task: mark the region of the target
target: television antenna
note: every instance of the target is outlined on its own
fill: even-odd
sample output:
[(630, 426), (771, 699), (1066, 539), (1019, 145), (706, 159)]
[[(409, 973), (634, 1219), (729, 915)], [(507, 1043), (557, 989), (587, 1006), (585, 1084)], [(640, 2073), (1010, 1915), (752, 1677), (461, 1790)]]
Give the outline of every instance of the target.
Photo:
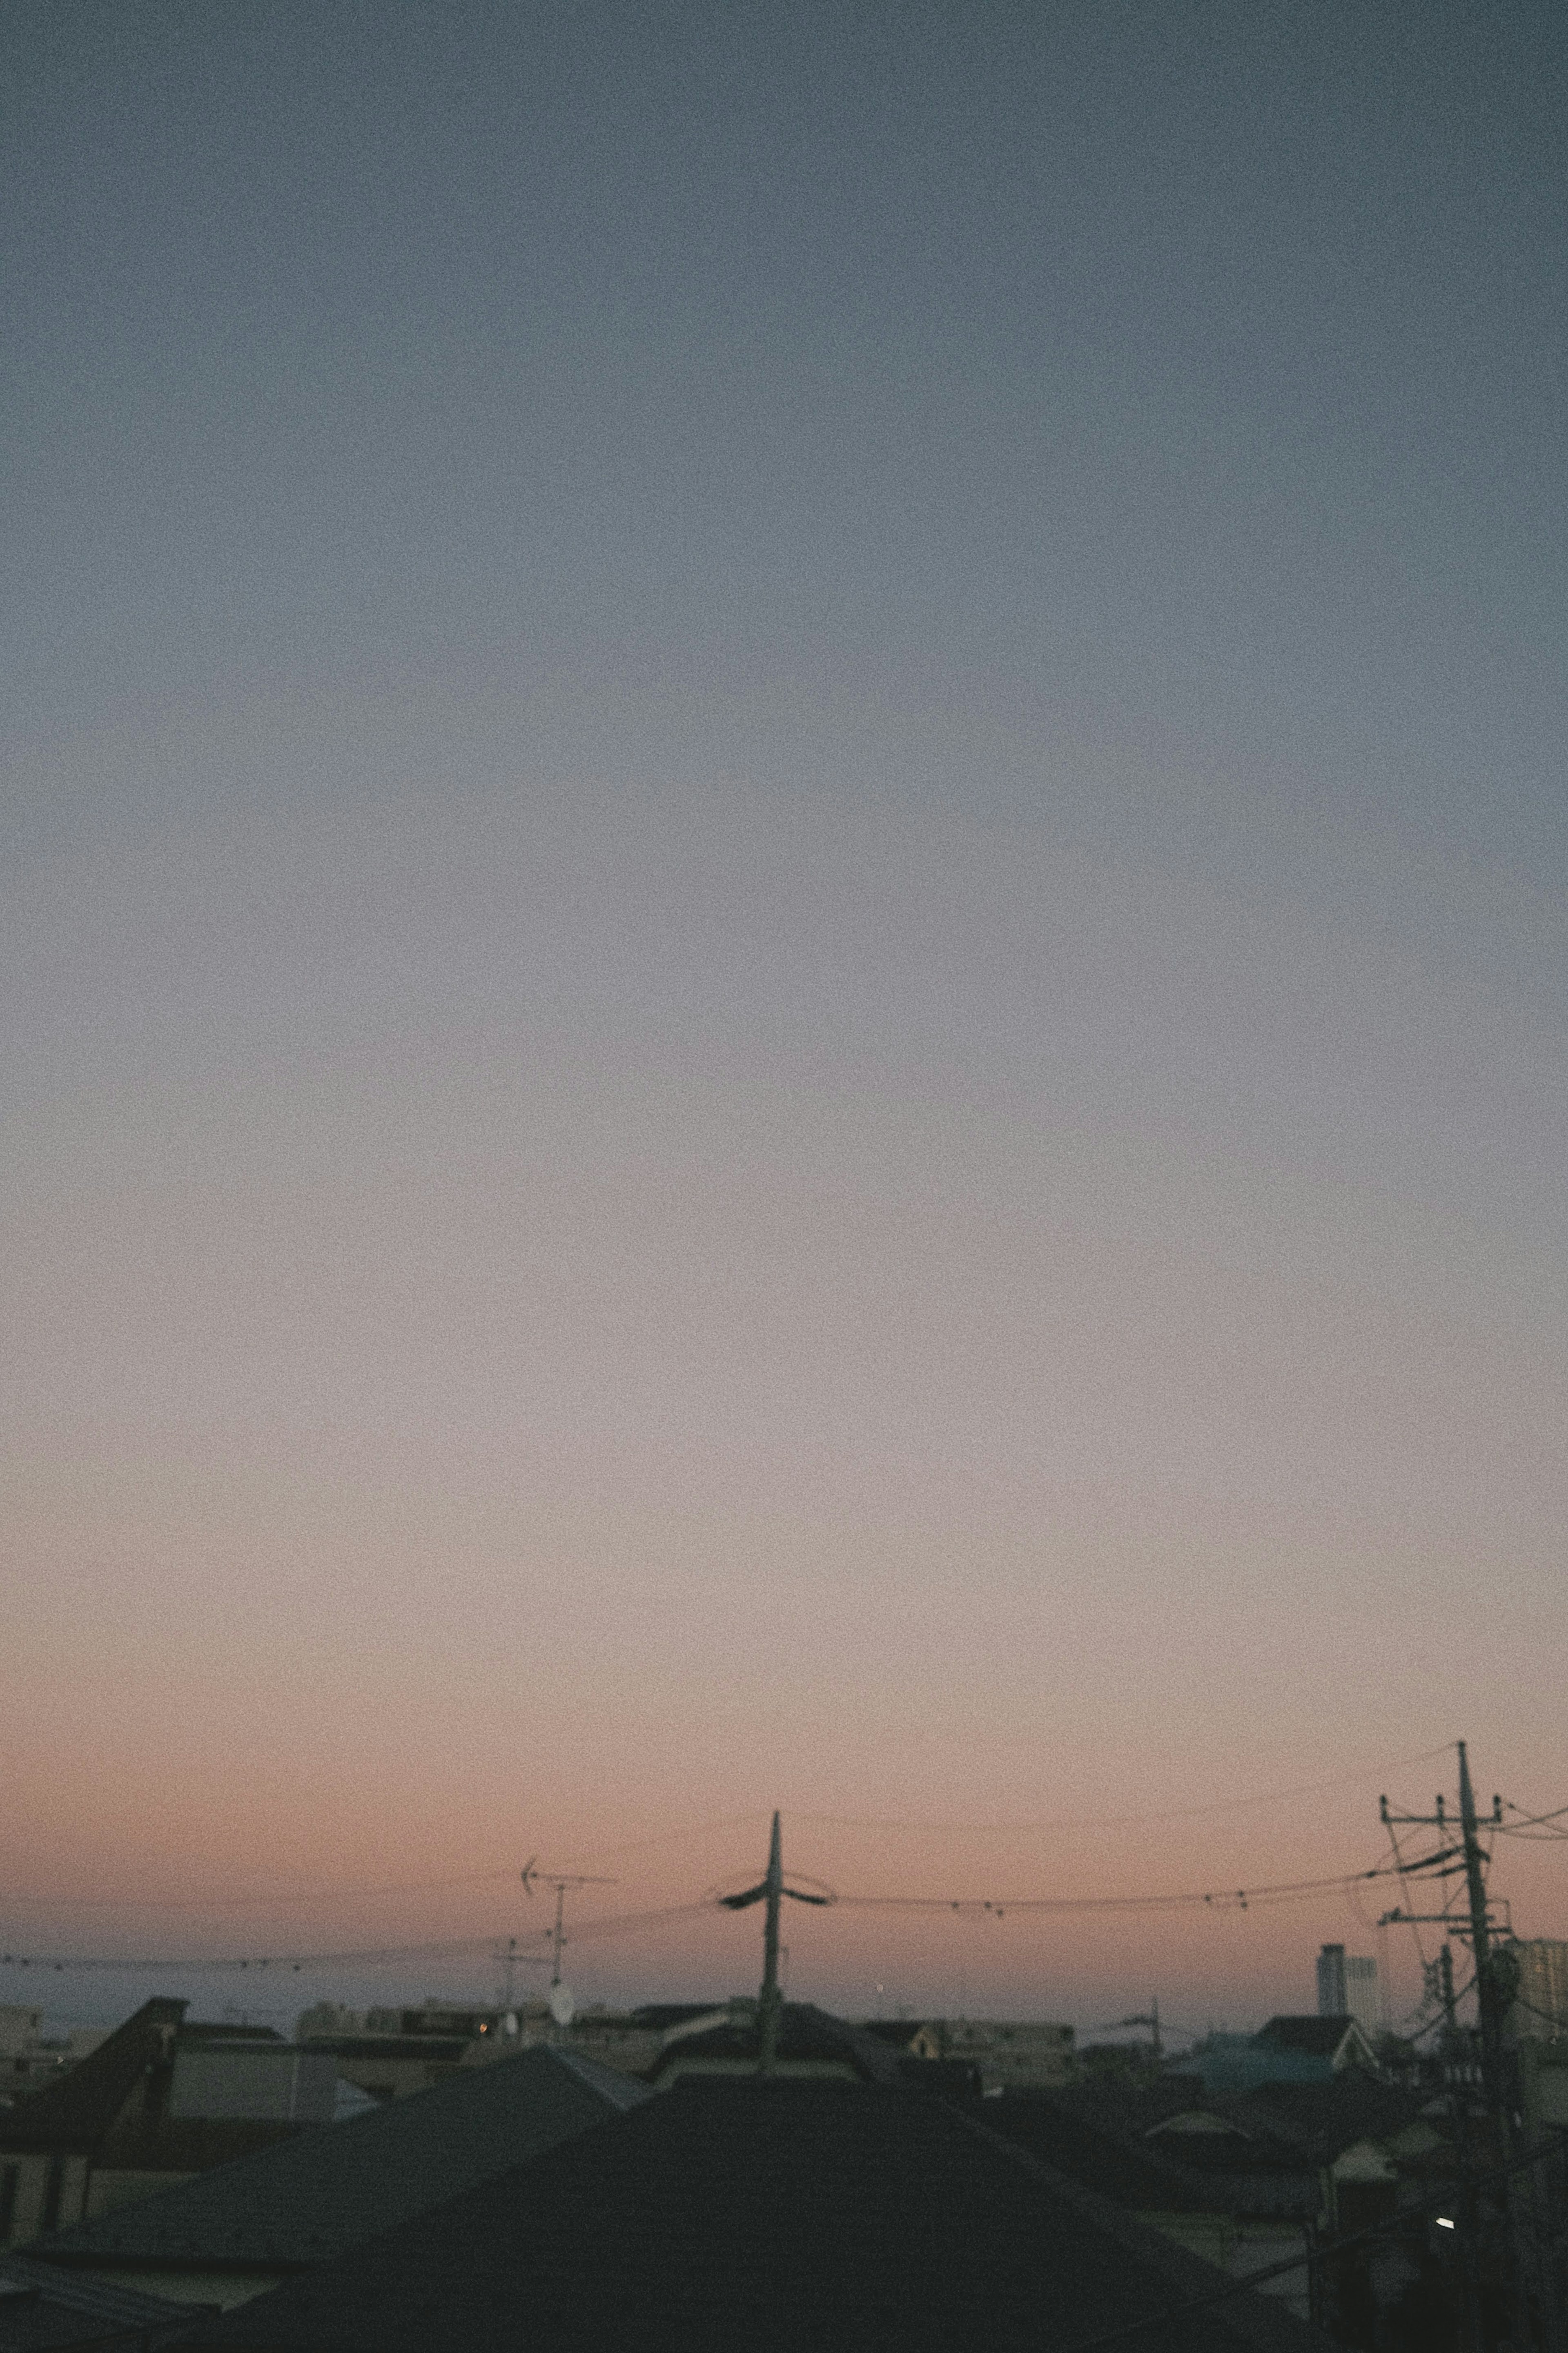
[(547, 1957), (519, 1951), (519, 1939), (513, 1935), (499, 1946), (496, 1957), (501, 1967), (500, 2003), (504, 2012), (510, 2014), (515, 2008), (515, 1972), (518, 1968), (543, 1968)]
[(1151, 2031), (1152, 2055), (1157, 2066), (1162, 2063), (1163, 2053), (1158, 2000), (1156, 1997), (1152, 2000), (1150, 2012), (1134, 2014), (1109, 2023), (1100, 2031), (1112, 2031), (1134, 2028), (1147, 2028)]
[(555, 1893), (555, 1916), (552, 1935), (552, 1966), (551, 1982), (552, 2012), (561, 2023), (553, 2000), (555, 1990), (562, 1986), (561, 1955), (566, 1938), (563, 1925), (564, 1903), (568, 1893), (589, 1885), (619, 1883), (615, 1878), (578, 1873), (554, 1873), (540, 1870), (536, 1858), (530, 1858), (520, 1875), (525, 1894), (531, 1897), (536, 1883), (552, 1888)]

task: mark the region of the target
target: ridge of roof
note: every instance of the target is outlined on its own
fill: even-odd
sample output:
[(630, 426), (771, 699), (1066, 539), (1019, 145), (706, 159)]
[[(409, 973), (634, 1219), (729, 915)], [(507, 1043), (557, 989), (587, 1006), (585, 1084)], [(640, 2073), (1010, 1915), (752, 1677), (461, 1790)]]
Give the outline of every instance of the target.
[(286, 2271), (313, 2265), (417, 2217), (458, 2193), (653, 2096), (647, 2087), (581, 2056), (542, 2044), (478, 2068), (459, 2070), (430, 2087), (334, 2123), (310, 2124), (288, 2138), (34, 2242), (37, 2259), (59, 2265)]
[(114, 2124), (142, 2076), (165, 2055), (189, 2004), (184, 1999), (156, 1998), (145, 2003), (66, 2075), (23, 2097), (13, 2109), (0, 2116), (0, 2149), (9, 2151), (68, 2147), (89, 2154)]
[[(891, 2086), (903, 2079), (900, 2054), (884, 2041), (811, 2003), (782, 2004), (777, 2056), (785, 2063), (818, 2057), (851, 2063), (865, 2081)], [(683, 2057), (704, 2054), (748, 2061), (758, 2053), (759, 2024), (754, 2011), (703, 2024), (699, 2019), (688, 2032), (677, 2029), (665, 2036), (664, 2048), (650, 2076), (674, 2072)]]

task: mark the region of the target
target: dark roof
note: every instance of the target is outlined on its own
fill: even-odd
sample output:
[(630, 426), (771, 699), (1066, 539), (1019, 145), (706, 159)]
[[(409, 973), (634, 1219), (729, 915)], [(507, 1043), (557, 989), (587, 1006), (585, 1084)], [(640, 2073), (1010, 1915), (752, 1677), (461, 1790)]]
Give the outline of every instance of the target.
[(277, 2029), (264, 2026), (209, 2021), (190, 2021), (180, 2025), (177, 2040), (181, 2046), (205, 2043), (282, 2043), (287, 2040)]
[(1310, 2015), (1279, 2015), (1270, 2019), (1254, 2038), (1256, 2042), (1309, 2056), (1331, 2059), (1356, 2021), (1348, 2014), (1322, 2016)]
[(68, 2348), (133, 2348), (140, 2353), (172, 2342), (191, 2327), (192, 2306), (173, 2303), (89, 2276), (68, 2275), (22, 2254), (0, 2254), (0, 2353), (68, 2353)]
[[(777, 2053), (783, 2063), (848, 2065), (861, 2081), (892, 2085), (901, 2080), (900, 2057), (884, 2042), (811, 2004), (783, 2004)], [(758, 2056), (758, 2026), (754, 2010), (688, 2033), (668, 2035), (658, 2061), (648, 2072), (651, 2081), (695, 2058), (754, 2066)]]
[[(1298, 2144), (1271, 2130), (1267, 2113), (1247, 2109), (1246, 2095), (1208, 2094), (1198, 2077), (1174, 2076), (1142, 2084), (1105, 2080), (1051, 2089), (1047, 2096), (1060, 2107), (1193, 2177), (1201, 2177), (1207, 2203), (1228, 2202), (1231, 2211), (1275, 2211), (1308, 2202), (1300, 2177), (1310, 2165)], [(1181, 2130), (1178, 2119), (1209, 2116), (1219, 2130)]]
[(1214, 2203), (1194, 2178), (1131, 2137), (1047, 2091), (1010, 2091), (985, 2105), (984, 2123), (1082, 2187), (1131, 2211), (1142, 2212), (1214, 2211)]
[(704, 2003), (657, 2003), (642, 2005), (630, 2013), (632, 2023), (661, 2032), (686, 2024), (697, 2018), (707, 2017), (728, 2007), (725, 2000), (715, 2000)]
[(857, 2030), (905, 2052), (922, 2030), (922, 2022), (919, 2021), (897, 2021), (878, 2020), (861, 2022)]
[(1357, 2140), (1386, 2138), (1417, 2119), (1424, 2106), (1421, 2096), (1353, 2069), (1321, 2082), (1261, 2084), (1220, 2101), (1224, 2113), (1252, 2133), (1265, 2133), (1315, 2166), (1328, 2165)]
[(1193, 2134), (1131, 2131), (1095, 2110), (1071, 2088), (1007, 2093), (986, 2106), (984, 2121), (1073, 2180), (1136, 2212), (1195, 2212), (1316, 2219), (1322, 2200), (1315, 2169), (1305, 2158), (1271, 2140), (1266, 2142), (1227, 2132)]
[[(402, 2231), (192, 2329), (191, 2353), (720, 2353), (742, 2343), (765, 2353), (870, 2353), (896, 2346), (919, 2353), (1044, 2353), (1137, 2320), (1157, 2321), (1147, 2340), (1162, 2353), (1309, 2353), (1327, 2341), (1249, 2292), (1228, 2293), (1223, 2275), (949, 2105), (914, 2091), (778, 2078), (692, 2083), (476, 2189)], [(1225, 2300), (1182, 2318), (1177, 2307), (1218, 2295)]]
[(184, 2000), (158, 1999), (146, 2003), (68, 2073), (25, 2097), (0, 2118), (0, 2150), (11, 2152), (46, 2148), (93, 2153), (150, 2069), (165, 2060), (187, 2005)]
[(458, 2071), (428, 2089), (336, 2123), (310, 2126), (282, 2143), (35, 2242), (34, 2253), (49, 2263), (151, 2268), (282, 2270), (320, 2262), (426, 2211), (440, 2201), (650, 2096), (644, 2085), (567, 2051), (542, 2046), (479, 2067)]
[(360, 2062), (375, 2060), (458, 2066), (472, 2046), (470, 2039), (461, 2037), (311, 2034), (300, 2047), (329, 2056)]
[(97, 2168), (190, 2175), (229, 2164), (289, 2139), (312, 2127), (307, 2121), (279, 2118), (172, 2116), (132, 2116), (110, 2130), (100, 2142), (94, 2162)]

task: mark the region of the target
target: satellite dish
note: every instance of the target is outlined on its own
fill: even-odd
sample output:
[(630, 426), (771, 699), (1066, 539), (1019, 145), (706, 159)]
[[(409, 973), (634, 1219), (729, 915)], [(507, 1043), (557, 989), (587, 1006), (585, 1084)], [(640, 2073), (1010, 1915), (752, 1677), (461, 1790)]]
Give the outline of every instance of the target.
[(563, 1982), (558, 1982), (552, 1986), (549, 1997), (549, 2006), (552, 2016), (559, 2026), (565, 2028), (571, 2024), (575, 2011), (574, 1999), (569, 1987)]

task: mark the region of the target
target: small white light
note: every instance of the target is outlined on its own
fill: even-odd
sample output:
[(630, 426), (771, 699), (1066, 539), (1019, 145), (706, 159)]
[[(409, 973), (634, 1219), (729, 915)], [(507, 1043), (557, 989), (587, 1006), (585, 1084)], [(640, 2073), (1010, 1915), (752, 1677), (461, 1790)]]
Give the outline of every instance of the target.
[(1443, 2217), (1436, 2217), (1437, 2227), (1452, 2230), (1457, 2227), (1453, 2219)]

